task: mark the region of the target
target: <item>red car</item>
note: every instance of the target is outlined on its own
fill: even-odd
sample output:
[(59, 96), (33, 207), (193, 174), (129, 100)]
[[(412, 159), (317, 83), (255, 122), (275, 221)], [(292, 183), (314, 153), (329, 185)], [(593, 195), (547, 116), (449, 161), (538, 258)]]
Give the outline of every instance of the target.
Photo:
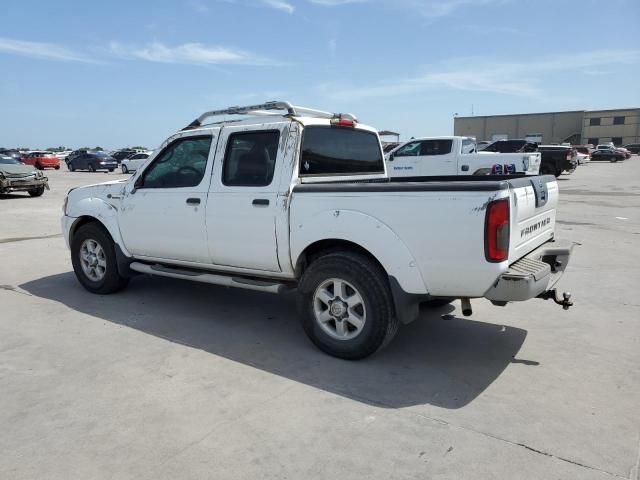
[(590, 145), (573, 145), (573, 147), (577, 152), (590, 156), (594, 148)]
[(627, 149), (623, 147), (617, 147), (616, 150), (624, 154), (626, 159), (627, 159), (631, 158), (632, 154), (632, 152)]
[(24, 164), (31, 165), (35, 166), (37, 169), (42, 170), (46, 168), (52, 168), (56, 169), (56, 170), (60, 168), (60, 159), (54, 155), (49, 152), (44, 152), (41, 151), (37, 152), (31, 152), (23, 156), (21, 160)]

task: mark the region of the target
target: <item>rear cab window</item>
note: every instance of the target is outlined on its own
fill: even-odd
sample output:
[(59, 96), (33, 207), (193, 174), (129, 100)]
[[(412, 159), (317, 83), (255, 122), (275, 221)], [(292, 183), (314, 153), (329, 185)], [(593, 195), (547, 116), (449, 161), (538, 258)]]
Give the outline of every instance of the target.
[(346, 127), (326, 126), (314, 125), (305, 127), (303, 134), (299, 173), (300, 177), (351, 175), (362, 175), (383, 174), (385, 170), (383, 156), (378, 136), (374, 132)]

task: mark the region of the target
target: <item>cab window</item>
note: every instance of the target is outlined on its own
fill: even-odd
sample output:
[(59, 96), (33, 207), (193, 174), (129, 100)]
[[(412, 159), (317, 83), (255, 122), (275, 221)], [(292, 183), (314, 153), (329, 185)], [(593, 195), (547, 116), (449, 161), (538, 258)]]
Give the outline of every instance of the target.
[(208, 136), (179, 138), (167, 146), (158, 156), (150, 167), (144, 173), (140, 188), (176, 188), (197, 186), (202, 181), (206, 168), (212, 137)]
[(395, 152), (394, 157), (416, 156), (420, 155), (421, 146), (421, 142), (415, 141), (417, 142), (412, 142), (407, 144), (400, 148)]

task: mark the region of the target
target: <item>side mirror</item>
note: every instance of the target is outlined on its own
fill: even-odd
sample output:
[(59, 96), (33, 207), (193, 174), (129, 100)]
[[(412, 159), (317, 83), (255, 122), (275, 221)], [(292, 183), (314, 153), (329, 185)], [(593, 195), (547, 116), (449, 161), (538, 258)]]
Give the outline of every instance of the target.
[(396, 152), (391, 152), (389, 155), (388, 161), (394, 161), (395, 153)]

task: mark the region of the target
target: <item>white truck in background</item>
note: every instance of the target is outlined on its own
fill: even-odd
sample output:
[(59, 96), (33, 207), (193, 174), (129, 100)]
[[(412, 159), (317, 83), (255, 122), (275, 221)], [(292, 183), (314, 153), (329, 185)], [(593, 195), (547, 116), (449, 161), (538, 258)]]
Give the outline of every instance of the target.
[[(298, 292), (301, 325), (314, 344), (327, 353), (345, 359), (359, 359), (371, 354), (392, 340), (400, 324), (417, 319), (420, 303), (462, 299), (463, 315), (471, 315), (470, 298), (485, 298), (498, 305), (535, 298), (553, 299), (567, 309), (571, 304), (568, 294), (559, 300), (555, 288), (567, 265), (573, 244), (555, 239), (555, 222), (559, 191), (555, 176), (512, 177), (461, 176), (445, 182), (440, 179), (417, 181), (388, 177), (377, 130), (359, 123), (355, 117), (294, 106), (285, 101), (206, 112), (186, 128), (167, 139), (155, 155), (128, 179), (72, 189), (65, 200), (62, 227), (77, 279), (90, 293), (109, 294), (125, 288), (131, 276), (141, 273), (273, 293), (290, 290)], [(239, 119), (206, 124), (207, 118), (237, 115)]]
[(478, 151), (474, 138), (459, 136), (447, 136), (443, 137), (428, 137), (413, 139), (400, 145), (393, 150), (386, 154), (387, 170), (390, 177), (408, 177), (474, 175), (497, 175), (514, 174), (537, 175), (541, 164), (541, 154), (536, 152), (530, 153), (514, 153), (506, 154)]

